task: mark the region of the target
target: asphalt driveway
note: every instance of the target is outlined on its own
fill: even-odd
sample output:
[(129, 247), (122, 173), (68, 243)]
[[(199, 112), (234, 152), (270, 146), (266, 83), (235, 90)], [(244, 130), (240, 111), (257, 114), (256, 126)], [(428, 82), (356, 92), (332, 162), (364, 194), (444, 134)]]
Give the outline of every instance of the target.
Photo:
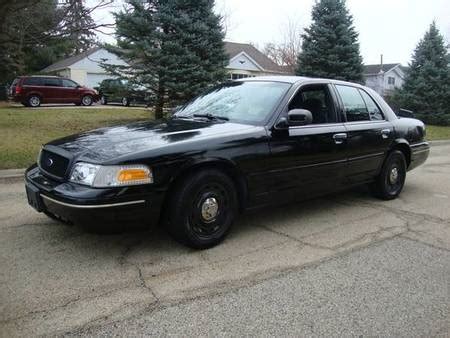
[(375, 200), (363, 189), (246, 215), (241, 218), (228, 238), (221, 246), (205, 251), (192, 251), (174, 242), (161, 230), (137, 231), (111, 235), (91, 234), (77, 227), (64, 226), (48, 219), (27, 206), (22, 182), (1, 181), (0, 187), (0, 336), (58, 334), (89, 335), (332, 335), (449, 336), (450, 314), (450, 144), (433, 147), (428, 164), (408, 174), (405, 190), (398, 200), (387, 202)]

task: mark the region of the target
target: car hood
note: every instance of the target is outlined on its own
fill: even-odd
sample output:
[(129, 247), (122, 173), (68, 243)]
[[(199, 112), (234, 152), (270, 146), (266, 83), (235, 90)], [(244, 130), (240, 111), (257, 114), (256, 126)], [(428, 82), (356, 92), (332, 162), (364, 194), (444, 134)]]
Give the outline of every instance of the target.
[(125, 156), (129, 154), (142, 152), (167, 146), (182, 142), (192, 142), (206, 139), (221, 134), (232, 134), (246, 131), (256, 127), (242, 124), (227, 122), (216, 122), (197, 119), (193, 120), (185, 119), (169, 119), (167, 120), (149, 121), (98, 129), (70, 136), (50, 142), (45, 146), (55, 146), (77, 158), (81, 157), (85, 160), (96, 162), (102, 162)]

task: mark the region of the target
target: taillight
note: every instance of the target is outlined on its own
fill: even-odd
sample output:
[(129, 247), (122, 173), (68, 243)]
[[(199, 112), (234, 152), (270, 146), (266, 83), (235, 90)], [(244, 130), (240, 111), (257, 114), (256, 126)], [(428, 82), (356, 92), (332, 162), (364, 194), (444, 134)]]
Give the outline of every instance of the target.
[(15, 89), (15, 94), (20, 94), (22, 90), (22, 87), (18, 86), (16, 86)]

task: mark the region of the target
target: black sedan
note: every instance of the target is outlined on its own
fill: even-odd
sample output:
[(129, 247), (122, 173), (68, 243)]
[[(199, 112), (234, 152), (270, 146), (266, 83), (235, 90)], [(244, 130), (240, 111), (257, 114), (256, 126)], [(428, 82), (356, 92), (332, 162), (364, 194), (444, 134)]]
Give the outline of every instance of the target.
[(421, 121), (409, 118), (398, 118), (380, 96), (370, 89), (357, 84), (331, 80), (296, 77), (261, 77), (226, 83), (211, 89), (180, 108), (171, 118), (100, 129), (56, 140), (43, 146), (37, 163), (26, 171), (26, 188), (29, 203), (36, 209), (54, 218), (81, 224), (104, 223), (161, 222), (175, 239), (194, 248), (209, 248), (224, 239), (237, 215), (242, 211), (294, 200), (299, 200), (368, 183), (377, 197), (387, 200), (396, 198), (402, 190), (407, 172), (425, 162), (429, 153), (429, 145), (425, 140), (425, 126)]

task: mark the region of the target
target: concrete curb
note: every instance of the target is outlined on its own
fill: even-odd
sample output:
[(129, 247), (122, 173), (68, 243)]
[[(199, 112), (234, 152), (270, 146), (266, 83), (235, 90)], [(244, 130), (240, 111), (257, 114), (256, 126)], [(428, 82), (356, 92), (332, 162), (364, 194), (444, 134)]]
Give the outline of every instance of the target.
[(437, 140), (433, 141), (429, 141), (430, 145), (433, 146), (450, 145), (450, 140)]
[[(0, 170), (0, 180), (9, 180), (23, 178), (25, 170), (26, 169), (7, 169), (5, 170)], [(450, 140), (437, 140), (435, 141), (429, 141), (430, 145), (433, 146), (437, 146), (450, 145)]]
[(15, 180), (21, 178), (25, 177), (24, 176), (25, 169), (8, 169), (4, 170), (0, 170), (0, 180)]

